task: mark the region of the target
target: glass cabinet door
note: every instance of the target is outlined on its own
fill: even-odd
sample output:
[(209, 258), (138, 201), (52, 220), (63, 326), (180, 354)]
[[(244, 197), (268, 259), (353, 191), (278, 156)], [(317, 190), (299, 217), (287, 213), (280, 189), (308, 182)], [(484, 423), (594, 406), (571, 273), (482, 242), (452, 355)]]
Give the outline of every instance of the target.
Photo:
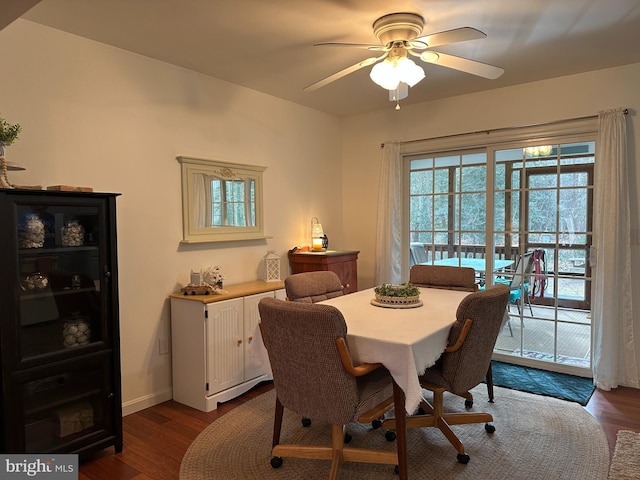
[(114, 436), (120, 432), (113, 416), (115, 397), (112, 386), (113, 378), (109, 355), (88, 356), (83, 362), (69, 361), (57, 364), (55, 368), (45, 370), (41, 369), (31, 369), (22, 371), (16, 375), (13, 386), (14, 416), (10, 421), (16, 423), (15, 434), (11, 439), (16, 445), (9, 445), (8, 450), (35, 453), (62, 451), (70, 452), (79, 451), (88, 443), (103, 441), (105, 436)]
[(83, 350), (104, 348), (109, 345), (108, 328), (103, 323), (107, 317), (106, 312), (105, 288), (108, 287), (109, 273), (105, 259), (104, 245), (107, 235), (103, 202), (90, 203), (85, 200), (81, 204), (21, 203), (16, 204), (17, 274), (17, 317), (19, 321), (17, 331), (18, 340), (17, 363), (30, 365), (51, 360), (52, 356), (71, 356), (79, 354)]

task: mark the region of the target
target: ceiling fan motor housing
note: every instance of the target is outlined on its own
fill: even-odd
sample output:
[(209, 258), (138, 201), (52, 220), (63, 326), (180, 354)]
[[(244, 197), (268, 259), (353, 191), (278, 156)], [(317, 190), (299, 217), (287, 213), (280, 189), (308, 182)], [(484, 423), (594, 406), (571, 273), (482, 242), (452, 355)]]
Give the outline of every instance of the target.
[(422, 32), (424, 25), (424, 20), (422, 16), (414, 13), (392, 13), (379, 18), (373, 23), (373, 31), (382, 44), (386, 45), (391, 42), (411, 40), (419, 36)]

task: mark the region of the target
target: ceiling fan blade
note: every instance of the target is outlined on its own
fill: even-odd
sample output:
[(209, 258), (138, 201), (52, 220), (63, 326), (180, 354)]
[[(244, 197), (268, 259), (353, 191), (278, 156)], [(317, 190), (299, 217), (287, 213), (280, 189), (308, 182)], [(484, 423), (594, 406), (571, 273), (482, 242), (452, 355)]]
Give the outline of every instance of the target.
[(433, 51), (426, 51), (420, 54), (420, 59), (428, 63), (439, 65), (468, 73), (490, 79), (498, 79), (504, 72), (503, 68), (460, 57)]
[(380, 45), (358, 44), (352, 43), (342, 43), (326, 42), (324, 43), (317, 43), (312, 46), (323, 46), (338, 47), (361, 48), (367, 49), (371, 51), (386, 51), (390, 49), (386, 46)]
[[(481, 39), (486, 37), (485, 33), (471, 27), (462, 27), (450, 30), (427, 35), (410, 40), (411, 48), (420, 48), (419, 44), (425, 44), (430, 47), (454, 43), (471, 40)], [(418, 42), (414, 47), (413, 42)]]
[(386, 51), (384, 54), (378, 57), (371, 57), (357, 63), (323, 79), (305, 87), (304, 87), (303, 91), (312, 91), (322, 87), (345, 76), (350, 74), (360, 69), (371, 65), (384, 58), (389, 54)]

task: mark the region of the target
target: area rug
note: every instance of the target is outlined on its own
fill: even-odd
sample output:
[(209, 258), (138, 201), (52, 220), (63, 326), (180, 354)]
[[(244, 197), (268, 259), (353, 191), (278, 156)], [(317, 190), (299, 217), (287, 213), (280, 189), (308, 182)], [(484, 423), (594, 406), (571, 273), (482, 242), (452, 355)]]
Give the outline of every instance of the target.
[(609, 480), (625, 480), (640, 479), (640, 433), (625, 430), (618, 431), (616, 443), (609, 474)]
[(494, 385), (536, 394), (548, 396), (579, 403), (583, 406), (587, 404), (595, 388), (591, 379), (582, 377), (511, 364), (496, 361), (492, 361), (493, 381)]
[[(483, 424), (452, 426), (472, 460), (466, 465), (457, 462), (456, 452), (438, 429), (408, 429), (408, 453), (409, 477), (416, 479), (493, 479), (516, 480), (529, 478), (574, 480), (606, 480), (609, 468), (609, 451), (606, 436), (598, 423), (586, 410), (575, 403), (496, 387), (496, 403), (488, 403), (486, 386), (481, 385), (472, 390), (475, 400), (473, 410), (491, 412), (497, 431), (490, 435), (485, 432)], [(270, 465), (270, 458), (275, 392), (270, 391), (234, 409), (214, 422), (197, 437), (184, 455), (180, 470), (180, 480), (245, 479), (311, 480), (328, 478), (329, 461), (285, 458), (281, 467), (274, 470)], [(281, 442), (330, 444), (330, 427), (320, 422), (315, 422), (308, 428), (302, 428), (299, 416), (285, 410)], [(397, 479), (393, 466), (346, 462), (340, 467), (339, 478), (343, 480)], [(348, 431), (354, 437), (349, 446), (395, 450), (395, 442), (387, 442), (381, 430), (372, 430), (369, 425), (349, 424)], [(464, 400), (446, 393), (445, 410), (464, 410)]]

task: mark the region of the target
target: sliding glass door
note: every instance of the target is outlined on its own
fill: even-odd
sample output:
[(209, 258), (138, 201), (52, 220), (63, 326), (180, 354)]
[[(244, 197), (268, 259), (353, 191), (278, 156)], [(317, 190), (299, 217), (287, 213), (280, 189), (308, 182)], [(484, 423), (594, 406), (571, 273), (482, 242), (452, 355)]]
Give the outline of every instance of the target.
[[(475, 265), (479, 287), (499, 282), (511, 284), (514, 290), (509, 308), (509, 317), (496, 345), (496, 357), (513, 363), (534, 364), (555, 370), (586, 375), (590, 373), (591, 326), (589, 313), (591, 304), (591, 274), (589, 255), (592, 237), (592, 205), (594, 177), (594, 142), (592, 137), (573, 136), (550, 144), (527, 141), (489, 145), (485, 148), (407, 156), (407, 222), (411, 264), (420, 263)], [(521, 261), (526, 261), (517, 274), (513, 272)]]
[[(511, 251), (517, 249), (519, 256), (533, 251), (533, 261), (529, 272), (525, 272), (517, 305), (510, 307), (508, 329), (498, 340), (495, 351), (512, 359), (542, 361), (558, 365), (553, 369), (578, 373), (576, 369), (590, 369), (591, 339), (590, 311), (591, 301), (591, 273), (589, 254), (592, 238), (594, 141), (579, 141), (549, 145), (497, 149), (492, 152), (496, 175), (496, 186), (494, 194), (494, 244)], [(493, 282), (500, 281), (501, 273), (495, 273)]]

